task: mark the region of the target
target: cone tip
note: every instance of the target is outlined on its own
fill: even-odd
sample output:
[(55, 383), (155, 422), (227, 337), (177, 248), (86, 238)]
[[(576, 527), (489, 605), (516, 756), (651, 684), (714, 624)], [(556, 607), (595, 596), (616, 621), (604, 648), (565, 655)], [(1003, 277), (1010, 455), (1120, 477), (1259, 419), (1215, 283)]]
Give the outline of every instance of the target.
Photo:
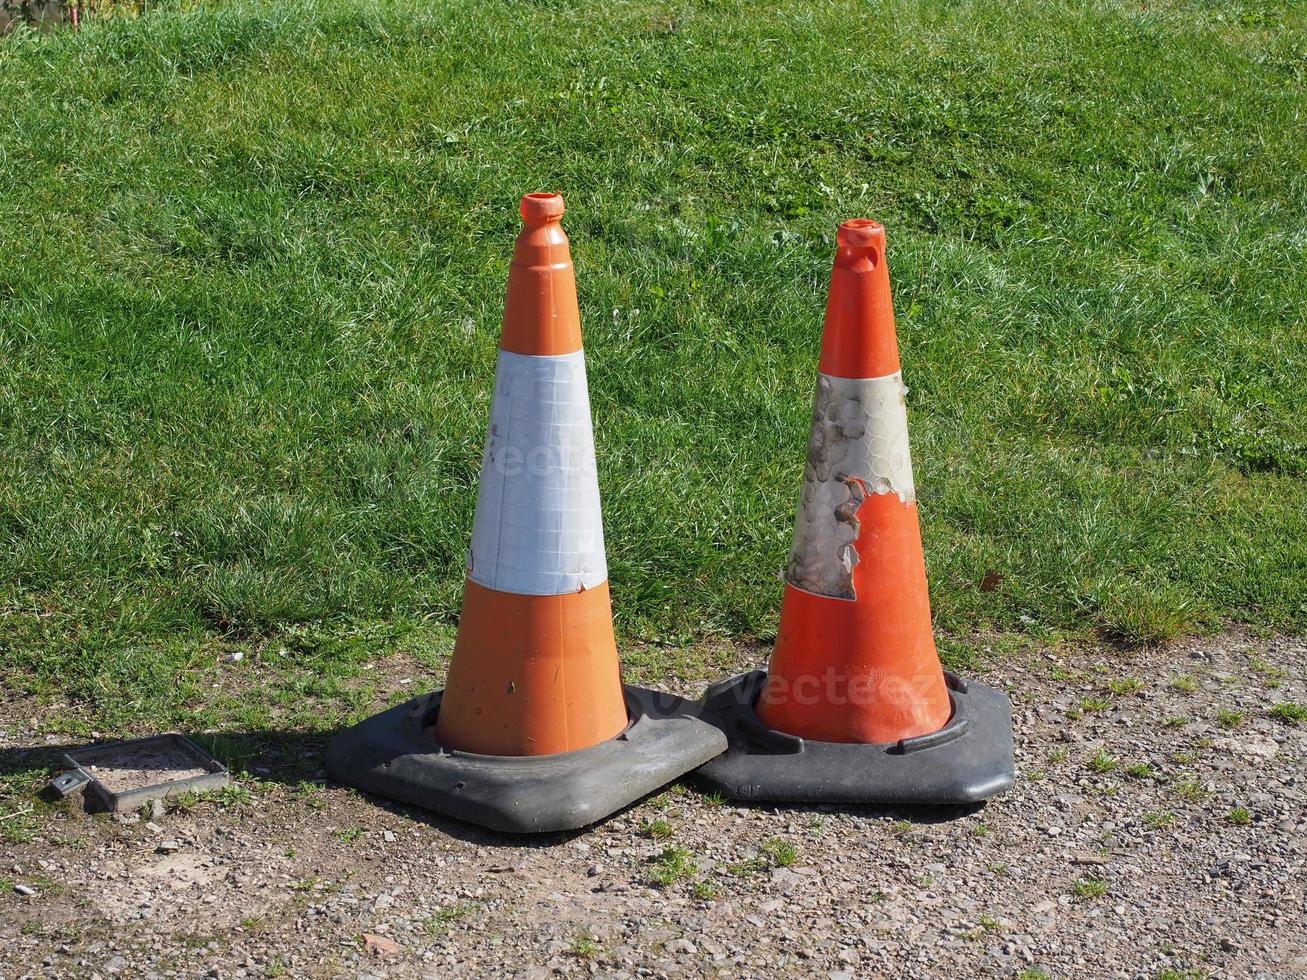
[(564, 213), (564, 202), (561, 194), (554, 192), (528, 193), (521, 198), (520, 213), (525, 223), (529, 225), (537, 225), (559, 220)]
[(882, 225), (872, 219), (858, 218), (843, 222), (839, 227), (837, 235), (837, 245), (842, 248), (862, 250), (871, 249), (879, 249), (883, 251), (885, 243), (885, 231)]

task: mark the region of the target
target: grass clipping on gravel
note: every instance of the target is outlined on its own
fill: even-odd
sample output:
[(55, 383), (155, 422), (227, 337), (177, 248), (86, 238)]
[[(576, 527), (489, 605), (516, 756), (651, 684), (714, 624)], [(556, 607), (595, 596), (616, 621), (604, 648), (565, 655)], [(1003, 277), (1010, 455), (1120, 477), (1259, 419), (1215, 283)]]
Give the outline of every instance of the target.
[(335, 652), (379, 631), (445, 644), (458, 604), (519, 193), (562, 189), (581, 296), (618, 629), (626, 638), (671, 643), (771, 634), (801, 471), (833, 232), (840, 219), (869, 214), (887, 226), (932, 596), (941, 634), (1072, 630), (1150, 642), (1231, 617), (1301, 629), (1307, 547), (1302, 322), (1307, 303), (1307, 147), (1296, 119), (1307, 90), (1300, 43), (1303, 15), (1288, 5), (987, 4), (899, 3), (879, 13), (859, 5), (388, 3), (227, 3), (0, 41), (8, 123), (0, 134), (0, 633), (11, 685), (130, 700), (139, 714), (185, 699), (171, 679), (235, 646), (315, 661), (296, 683), (331, 684)]

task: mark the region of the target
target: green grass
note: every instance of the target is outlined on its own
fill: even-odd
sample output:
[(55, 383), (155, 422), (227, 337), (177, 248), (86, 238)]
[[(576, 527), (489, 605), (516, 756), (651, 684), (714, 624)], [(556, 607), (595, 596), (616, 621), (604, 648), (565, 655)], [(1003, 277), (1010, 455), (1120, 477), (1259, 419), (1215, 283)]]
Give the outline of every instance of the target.
[(697, 865), (693, 853), (685, 848), (667, 845), (659, 856), (651, 862), (651, 869), (648, 875), (648, 882), (658, 888), (666, 888), (681, 880), (695, 876)]
[(456, 619), (506, 273), (522, 191), (565, 191), (585, 329), (616, 616), (621, 636), (673, 646), (773, 635), (801, 468), (834, 226), (867, 214), (886, 224), (935, 617), (942, 636), (1064, 632), (1152, 642), (1232, 618), (1300, 630), (1307, 527), (1304, 349), (1295, 336), (1307, 305), (1307, 150), (1297, 117), (1307, 91), (1300, 7), (1282, 3), (890, 3), (575, 3), (239, 0), (0, 41), (6, 122), (0, 134), (0, 680), (10, 688), (80, 699), (97, 724), (168, 723), (206, 711), (205, 723), (323, 727), (369, 702), (364, 662), (402, 652), (438, 672)]
[(796, 863), (798, 856), (798, 849), (793, 843), (783, 838), (776, 837), (763, 841), (762, 850), (778, 867), (790, 867)]
[(1272, 717), (1288, 724), (1294, 725), (1307, 720), (1307, 706), (1297, 704), (1289, 702), (1276, 703), (1269, 713)]
[(1095, 899), (1103, 896), (1107, 891), (1107, 883), (1099, 878), (1087, 877), (1074, 883), (1071, 890), (1073, 895), (1080, 898)]
[(1089, 767), (1095, 772), (1101, 774), (1105, 774), (1116, 769), (1119, 761), (1100, 748), (1096, 753), (1089, 761)]

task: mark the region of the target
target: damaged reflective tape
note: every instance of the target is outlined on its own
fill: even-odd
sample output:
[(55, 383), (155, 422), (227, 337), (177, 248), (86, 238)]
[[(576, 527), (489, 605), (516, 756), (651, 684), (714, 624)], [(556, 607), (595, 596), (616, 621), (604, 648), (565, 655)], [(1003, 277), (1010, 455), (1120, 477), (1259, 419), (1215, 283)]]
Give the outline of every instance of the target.
[(601, 585), (607, 577), (593, 437), (583, 351), (551, 357), (499, 351), (490, 423), (484, 452), (468, 566), (468, 578), (487, 588), (524, 595), (561, 595)]
[(869, 379), (851, 379), (818, 374), (810, 438), (791, 553), (786, 568), (786, 581), (795, 587), (823, 596), (854, 599), (853, 569), (859, 561), (855, 544), (861, 532), (857, 512), (866, 496), (893, 494), (906, 505), (916, 503), (907, 430), (905, 389), (899, 372), (888, 376)]

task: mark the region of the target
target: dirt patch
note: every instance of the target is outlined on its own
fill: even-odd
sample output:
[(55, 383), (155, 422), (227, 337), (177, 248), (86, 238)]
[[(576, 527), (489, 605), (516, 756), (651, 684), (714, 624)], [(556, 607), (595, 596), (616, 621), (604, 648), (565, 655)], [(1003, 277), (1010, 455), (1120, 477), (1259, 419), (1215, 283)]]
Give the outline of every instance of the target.
[[(70, 806), (50, 812), (30, 841), (0, 845), (0, 975), (411, 977), (445, 976), (1012, 977), (1036, 968), (1051, 976), (1155, 977), (1167, 969), (1236, 977), (1289, 978), (1307, 976), (1307, 925), (1302, 916), (1307, 855), (1306, 726), (1276, 704), (1307, 704), (1307, 646), (1300, 640), (1231, 634), (1152, 651), (1040, 651), (971, 672), (1008, 690), (1014, 702), (1019, 778), (1013, 792), (981, 808), (941, 813), (819, 807), (739, 807), (675, 787), (584, 833), (515, 839), (334, 789), (299, 783), (319, 770), (322, 743), (308, 736), (259, 751), (239, 792), (157, 819), (91, 817)], [(26, 717), (0, 718), (0, 758), (19, 759), (21, 746), (45, 745)], [(16, 883), (36, 889), (29, 898), (11, 892)]]
[(209, 773), (205, 767), (194, 765), (194, 755), (169, 742), (154, 741), (146, 743), (131, 743), (108, 747), (94, 752), (92, 759), (74, 758), (111, 793), (121, 793), (199, 778)]

